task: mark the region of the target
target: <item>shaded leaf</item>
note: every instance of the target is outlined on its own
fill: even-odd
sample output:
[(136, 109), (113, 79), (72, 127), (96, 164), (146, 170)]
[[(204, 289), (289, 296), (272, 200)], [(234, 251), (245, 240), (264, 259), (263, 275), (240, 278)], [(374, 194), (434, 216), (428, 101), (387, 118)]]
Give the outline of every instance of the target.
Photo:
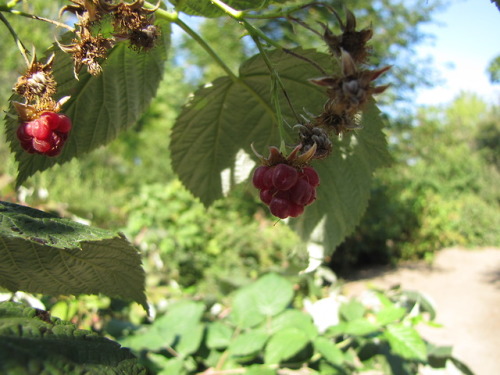
[[(130, 49), (126, 43), (120, 43), (110, 51), (109, 56), (103, 64), (103, 72), (97, 76), (92, 76), (84, 69), (80, 72), (78, 81), (73, 76), (73, 62), (70, 56), (62, 51), (55, 45), (46, 54), (55, 53), (54, 76), (58, 84), (57, 97), (72, 96), (64, 106), (62, 112), (72, 119), (73, 127), (61, 155), (52, 158), (37, 154), (29, 154), (22, 149), (16, 137), (17, 119), (6, 116), (6, 135), (18, 163), (17, 186), (21, 185), (25, 180), (39, 171), (45, 170), (56, 164), (62, 164), (110, 142), (121, 132), (132, 126), (139, 118), (155, 95), (163, 74), (170, 40), (170, 23), (160, 22), (162, 34), (157, 46), (147, 53), (138, 53)], [(10, 113), (15, 113), (11, 105)], [(70, 38), (70, 34), (66, 34), (66, 38)], [(20, 100), (14, 96), (14, 100)]]
[(427, 358), (427, 349), (425, 344), (418, 332), (413, 328), (401, 325), (390, 325), (384, 333), (385, 337), (389, 343), (392, 352), (404, 358), (404, 359), (425, 361)]
[(0, 285), (12, 291), (21, 291), (54, 295), (67, 294), (101, 294), (135, 301), (148, 308), (144, 292), (145, 278), (139, 253), (126, 239), (123, 235), (84, 225), (27, 207), (0, 201)]
[[(184, 107), (173, 128), (171, 140), (172, 165), (185, 186), (207, 206), (222, 197), (222, 187), (221, 172), (235, 168), (235, 158), (237, 153), (242, 150), (249, 155), (254, 155), (249, 147), (252, 143), (259, 152), (266, 154), (268, 146), (280, 144), (275, 114), (271, 99), (271, 78), (267, 66), (258, 54), (240, 66), (239, 78), (222, 77), (197, 91), (190, 102)], [(321, 178), (321, 184), (318, 188), (318, 200), (306, 209), (305, 215), (292, 221), (292, 226), (306, 239), (319, 223), (323, 223), (322, 238), (327, 248), (332, 249), (351, 233), (366, 208), (369, 196), (372, 173), (376, 168), (386, 164), (390, 159), (379, 113), (373, 102), (369, 103), (364, 111), (362, 121), (365, 129), (347, 135), (340, 140), (334, 139), (334, 153), (329, 158), (314, 164)], [(316, 77), (320, 74), (307, 62), (280, 51), (271, 51), (268, 55), (277, 71), (297, 112), (319, 114), (326, 100), (325, 90), (309, 83), (308, 79)], [(295, 53), (305, 56), (330, 71), (332, 63), (330, 56), (310, 50), (295, 49)], [(292, 125), (298, 122), (284, 98), (280, 98), (281, 107), (286, 123)], [(284, 126), (289, 133), (287, 142), (297, 142), (297, 136), (291, 127)]]
[(74, 325), (55, 318), (51, 319), (46, 312), (11, 302), (0, 302), (0, 373), (5, 374), (31, 374), (52, 373), (73, 375), (85, 373), (145, 375), (148, 371), (137, 360), (128, 349), (120, 347), (118, 343), (102, 337), (93, 332), (76, 329)]
[(475, 375), (473, 372), (466, 364), (454, 357), (452, 357), (451, 360), (455, 367), (459, 370), (465, 375)]
[(309, 340), (303, 332), (296, 328), (287, 328), (273, 335), (266, 345), (264, 356), (264, 360), (266, 364), (277, 364), (292, 357), (301, 351), (309, 342)]

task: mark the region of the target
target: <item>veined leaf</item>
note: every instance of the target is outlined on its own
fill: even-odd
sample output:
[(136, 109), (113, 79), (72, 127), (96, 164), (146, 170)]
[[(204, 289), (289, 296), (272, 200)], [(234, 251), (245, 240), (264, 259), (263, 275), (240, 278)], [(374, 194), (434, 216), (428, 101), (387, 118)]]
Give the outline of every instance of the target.
[(55, 319), (51, 319), (47, 312), (11, 302), (1, 302), (0, 307), (0, 373), (5, 374), (43, 374), (48, 373), (73, 375), (87, 373), (144, 375), (148, 373), (146, 368), (139, 364), (137, 360), (128, 349), (122, 347), (117, 343), (92, 332), (77, 329), (73, 324)]
[(145, 278), (139, 254), (123, 235), (80, 224), (67, 219), (62, 219), (38, 210), (5, 202), (0, 202), (0, 285), (12, 291), (21, 291), (54, 295), (67, 294), (101, 294), (135, 301), (139, 303), (147, 310), (147, 304), (144, 292)]
[(419, 334), (414, 328), (401, 325), (389, 325), (384, 333), (384, 335), (389, 343), (392, 352), (404, 358), (404, 359), (425, 361), (427, 358), (427, 349), (423, 340)]
[[(261, 56), (257, 55), (245, 62), (240, 68), (240, 73), (237, 79), (222, 77), (197, 91), (190, 102), (185, 106), (174, 125), (171, 140), (172, 164), (184, 185), (207, 206), (223, 196), (221, 173), (225, 170), (234, 170), (236, 154), (242, 150), (252, 156), (251, 143), (263, 154), (267, 154), (267, 148), (272, 145), (279, 146), (280, 142), (274, 109), (271, 103), (271, 80), (269, 71)], [(304, 238), (308, 238), (317, 225), (322, 222), (322, 238), (328, 249), (333, 249), (352, 231), (366, 209), (370, 191), (370, 185), (373, 171), (390, 160), (379, 112), (374, 103), (368, 103), (362, 117), (363, 129), (334, 140), (334, 152), (330, 157), (314, 164), (321, 178), (321, 184), (318, 188), (318, 201), (306, 208), (305, 214), (299, 219), (292, 220), (292, 225)], [(319, 115), (327, 98), (324, 90), (309, 83), (308, 79), (316, 77), (321, 74), (309, 63), (281, 51), (271, 51), (268, 55), (280, 78), (296, 111)], [(331, 57), (312, 50), (296, 49), (295, 53), (306, 57), (331, 71)], [(281, 108), (286, 124), (293, 125), (298, 121), (284, 98), (280, 98)], [(290, 126), (286, 126), (290, 142), (297, 139), (297, 135)]]
[[(79, 81), (74, 78), (72, 58), (54, 45), (46, 54), (55, 53), (54, 76), (58, 84), (57, 97), (71, 96), (70, 100), (63, 106), (62, 112), (72, 120), (73, 126), (62, 152), (58, 157), (49, 157), (38, 154), (29, 154), (20, 147), (16, 134), (18, 124), (15, 111), (11, 106), (10, 113), (13, 117), (6, 115), (6, 135), (18, 163), (17, 186), (21, 185), (25, 180), (39, 171), (45, 170), (56, 164), (61, 164), (80, 156), (112, 141), (121, 132), (132, 126), (147, 107), (154, 96), (163, 75), (167, 52), (170, 42), (170, 25), (165, 22), (158, 22), (161, 29), (161, 38), (155, 48), (147, 52), (139, 53), (130, 49), (126, 43), (120, 43), (110, 51), (109, 56), (103, 64), (103, 72), (97, 76), (91, 76), (84, 67), (79, 75)], [(15, 95), (12, 100), (20, 100)]]

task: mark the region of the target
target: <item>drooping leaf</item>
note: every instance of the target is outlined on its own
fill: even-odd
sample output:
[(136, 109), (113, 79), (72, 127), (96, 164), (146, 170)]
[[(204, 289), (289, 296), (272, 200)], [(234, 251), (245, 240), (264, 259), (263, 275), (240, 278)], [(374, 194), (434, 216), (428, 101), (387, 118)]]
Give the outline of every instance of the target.
[(12, 291), (21, 291), (54, 295), (67, 294), (101, 294), (135, 301), (147, 308), (146, 298), (144, 293), (145, 277), (139, 254), (123, 235), (84, 225), (27, 207), (0, 201), (0, 285)]
[(309, 342), (309, 340), (305, 334), (300, 330), (296, 328), (287, 328), (273, 335), (266, 345), (264, 356), (264, 360), (266, 364), (277, 364), (292, 357), (301, 351)]
[(391, 350), (394, 354), (398, 355), (405, 359), (426, 361), (427, 357), (427, 349), (423, 340), (419, 334), (414, 328), (406, 326), (399, 324), (401, 325), (390, 325), (384, 333), (385, 337), (389, 343)]
[[(268, 68), (258, 54), (241, 65), (238, 79), (223, 77), (197, 91), (190, 102), (184, 107), (174, 126), (171, 139), (172, 162), (174, 169), (185, 186), (207, 206), (223, 196), (221, 172), (234, 169), (236, 154), (241, 151), (253, 156), (250, 146), (252, 142), (258, 151), (267, 155), (267, 147), (280, 144), (275, 114), (271, 99), (271, 80)], [(314, 164), (321, 178), (321, 184), (318, 189), (318, 200), (307, 208), (302, 218), (292, 221), (293, 227), (306, 239), (321, 221), (323, 223), (323, 241), (331, 250), (352, 231), (366, 208), (369, 196), (372, 174), (375, 169), (387, 163), (389, 159), (385, 137), (382, 131), (383, 125), (375, 104), (370, 102), (363, 113), (362, 122), (364, 129), (346, 136), (340, 140), (334, 139), (334, 152), (330, 157)], [(268, 55), (273, 65), (278, 72), (296, 112), (319, 114), (326, 100), (326, 94), (322, 89), (309, 83), (308, 79), (316, 77), (321, 74), (309, 63), (281, 51), (271, 51)], [(330, 71), (333, 65), (330, 56), (310, 50), (297, 49), (293, 51), (312, 60)], [(285, 122), (292, 125), (299, 121), (284, 98), (279, 98)], [(290, 142), (297, 141), (297, 136), (292, 127), (286, 126)]]
[[(192, 15), (207, 17), (207, 18), (224, 16), (226, 13), (217, 6), (213, 4), (210, 0), (168, 0), (175, 6), (177, 11)], [(225, 0), (224, 3), (237, 10), (259, 9), (265, 7), (271, 0)]]
[(56, 318), (51, 318), (47, 312), (11, 302), (0, 302), (0, 374), (63, 374), (74, 375), (86, 373), (143, 375), (147, 374), (147, 369), (141, 365), (128, 349), (122, 347), (117, 343), (92, 332), (77, 329), (74, 325)]
[[(92, 76), (83, 68), (79, 75), (79, 81), (74, 78), (72, 58), (54, 45), (45, 55), (55, 53), (54, 76), (58, 84), (57, 98), (71, 96), (70, 100), (63, 106), (62, 112), (72, 120), (73, 127), (61, 154), (57, 157), (49, 157), (37, 154), (29, 154), (22, 149), (16, 137), (16, 132), (18, 125), (14, 110), (11, 104), (10, 115), (6, 115), (6, 136), (18, 164), (17, 186), (21, 185), (25, 180), (39, 171), (45, 170), (56, 164), (61, 164), (91, 151), (114, 140), (118, 134), (134, 125), (155, 95), (163, 74), (170, 40), (170, 25), (165, 22), (158, 22), (161, 29), (161, 37), (157, 45), (151, 51), (139, 53), (130, 49), (126, 43), (120, 43), (112, 49), (103, 65), (103, 72), (97, 76)], [(15, 95), (12, 100), (20, 100)]]

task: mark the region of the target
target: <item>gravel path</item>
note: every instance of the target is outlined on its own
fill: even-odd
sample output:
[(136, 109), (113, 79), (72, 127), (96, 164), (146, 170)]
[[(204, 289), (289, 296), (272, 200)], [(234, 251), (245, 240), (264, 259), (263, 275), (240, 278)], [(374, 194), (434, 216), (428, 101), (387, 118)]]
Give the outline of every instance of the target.
[(420, 263), (400, 267), (394, 270), (385, 268), (360, 271), (353, 281), (347, 282), (345, 290), (348, 295), (360, 295), (368, 284), (385, 288), (400, 283), (403, 289), (417, 290), (429, 296), (435, 302), (437, 313), (436, 321), (444, 326), (440, 328), (433, 328), (419, 325), (419, 330), (426, 339), (436, 344), (453, 346), (453, 352), (456, 357), (464, 362), (478, 375), (493, 375), (500, 374), (500, 248), (489, 248), (474, 250), (453, 249), (443, 249), (438, 253), (432, 266)]

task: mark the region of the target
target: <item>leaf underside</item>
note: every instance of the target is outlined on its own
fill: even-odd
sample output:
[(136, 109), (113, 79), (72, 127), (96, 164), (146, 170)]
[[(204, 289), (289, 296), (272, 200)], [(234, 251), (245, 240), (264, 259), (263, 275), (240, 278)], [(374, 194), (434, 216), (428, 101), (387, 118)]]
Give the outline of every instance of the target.
[(21, 291), (54, 295), (83, 294), (96, 294), (100, 293), (110, 296), (138, 302), (147, 310), (147, 301), (144, 293), (145, 277), (139, 253), (122, 235), (104, 230), (83, 225), (67, 219), (62, 219), (38, 210), (5, 202), (0, 202), (0, 285), (14, 292)]
[[(271, 78), (267, 67), (260, 55), (256, 55), (241, 65), (238, 80), (232, 80), (228, 77), (222, 77), (198, 90), (180, 114), (172, 131), (171, 144), (172, 165), (184, 185), (207, 206), (223, 196), (221, 173), (226, 169), (234, 172), (236, 154), (242, 150), (255, 159), (250, 146), (252, 142), (258, 151), (265, 155), (267, 147), (272, 145), (279, 146), (280, 142), (275, 113), (271, 100)], [(362, 114), (361, 124), (364, 128), (346, 135), (341, 139), (333, 137), (334, 150), (330, 158), (312, 163), (322, 179), (317, 191), (318, 200), (307, 208), (301, 218), (291, 220), (291, 224), (304, 238), (308, 238), (319, 222), (324, 223), (321, 240), (331, 252), (352, 231), (366, 209), (369, 197), (372, 174), (375, 169), (388, 163), (390, 159), (379, 111), (371, 101)], [(271, 51), (268, 55), (286, 89), (291, 102), (296, 112), (307, 117), (320, 114), (327, 98), (324, 90), (307, 81), (322, 75), (310, 63), (280, 51)], [(286, 100), (282, 97), (280, 103), (290, 144), (298, 144), (298, 137), (292, 126), (302, 120), (295, 117)], [(311, 50), (296, 49), (295, 53), (311, 59), (328, 71), (335, 69), (330, 56)]]
[[(84, 67), (76, 81), (73, 71), (73, 61), (69, 55), (63, 52), (55, 45), (47, 51), (46, 56), (55, 53), (54, 77), (58, 85), (57, 98), (71, 96), (70, 100), (63, 106), (62, 112), (72, 120), (73, 126), (68, 139), (60, 155), (53, 158), (38, 154), (29, 154), (20, 147), (16, 134), (18, 123), (12, 104), (9, 113), (6, 117), (6, 137), (18, 163), (18, 174), (16, 183), (19, 187), (25, 180), (37, 172), (45, 170), (56, 164), (62, 164), (91, 151), (112, 141), (121, 132), (134, 125), (155, 95), (164, 72), (164, 66), (167, 56), (167, 50), (170, 44), (170, 24), (160, 21), (161, 36), (157, 44), (151, 51), (139, 53), (129, 48), (127, 43), (120, 43), (112, 49), (103, 65), (103, 72), (97, 76), (91, 76)], [(21, 101), (19, 97), (13, 95), (12, 100)], [(67, 40), (71, 34), (66, 34), (62, 40)]]
[(100, 336), (93, 332), (76, 329), (74, 325), (55, 318), (51, 319), (47, 312), (11, 302), (1, 302), (0, 307), (0, 373), (5, 374), (65, 374), (69, 375), (78, 374), (118, 374), (143, 375), (147, 374), (147, 369), (141, 365), (128, 349), (120, 347), (118, 343)]

